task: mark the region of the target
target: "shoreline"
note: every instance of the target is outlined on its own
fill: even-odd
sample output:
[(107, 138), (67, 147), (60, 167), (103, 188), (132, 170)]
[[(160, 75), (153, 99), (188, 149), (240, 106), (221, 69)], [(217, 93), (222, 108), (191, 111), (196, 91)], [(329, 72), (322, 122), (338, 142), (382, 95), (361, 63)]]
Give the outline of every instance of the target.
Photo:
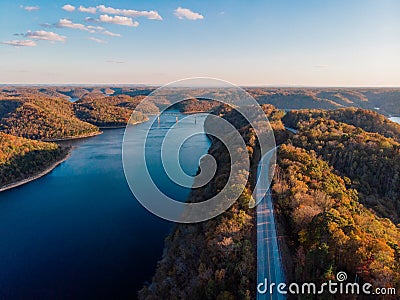
[(70, 150), (69, 148), (67, 155), (61, 159), (55, 162), (47, 168), (39, 173), (37, 174), (24, 179), (22, 179), (16, 182), (8, 184), (0, 188), (0, 192), (6, 191), (23, 185), (40, 178), (50, 173), (51, 172), (62, 163), (66, 161), (71, 155), (73, 148), (71, 148)]
[[(52, 171), (62, 163), (66, 161), (71, 155), (72, 151), (75, 147), (71, 147), (68, 151), (65, 157), (55, 162), (44, 170), (35, 175), (25, 178), (13, 183), (10, 183), (0, 188), (0, 193), (23, 185), (40, 178), (48, 174)], [(43, 142), (61, 142), (75, 140), (88, 138), (96, 136), (103, 134), (103, 131), (99, 131), (94, 133), (82, 136), (62, 138), (58, 139), (47, 140), (43, 140)], [(103, 127), (102, 129), (112, 129), (125, 128), (127, 125), (119, 127), (109, 127), (107, 128)], [(138, 122), (134, 124), (127, 124), (130, 125), (135, 125), (143, 123), (149, 121), (147, 120), (142, 122)]]
[(129, 125), (136, 125), (145, 123), (149, 121), (149, 120), (148, 116), (146, 119), (142, 121), (138, 121), (133, 123), (129, 123), (129, 122), (123, 125), (107, 126), (98, 126), (100, 130), (114, 129), (118, 129), (125, 128)]
[(200, 110), (196, 111), (186, 111), (180, 113), (187, 115), (192, 114), (204, 113), (208, 113), (208, 111), (204, 110)]
[(124, 128), (127, 126), (125, 125), (120, 125), (118, 126), (100, 126), (99, 128), (102, 130), (115, 129), (119, 129)]
[(45, 142), (58, 142), (74, 140), (87, 138), (97, 136), (103, 133), (102, 131), (99, 131), (97, 132), (85, 135), (77, 136), (73, 137), (69, 137), (54, 139), (47, 139), (41, 141)]

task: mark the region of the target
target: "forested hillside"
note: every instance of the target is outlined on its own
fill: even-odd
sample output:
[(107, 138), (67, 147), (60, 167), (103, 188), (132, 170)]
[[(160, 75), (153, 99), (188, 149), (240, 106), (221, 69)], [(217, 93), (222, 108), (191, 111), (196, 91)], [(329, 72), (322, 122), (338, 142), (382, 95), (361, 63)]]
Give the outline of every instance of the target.
[(400, 139), (400, 124), (391, 121), (382, 115), (374, 111), (355, 108), (342, 108), (344, 109), (328, 110), (311, 110), (307, 109), (290, 111), (283, 117), (283, 121), (288, 127), (299, 128), (302, 122), (306, 122), (312, 119), (318, 118), (331, 119), (340, 122), (346, 123), (363, 129), (368, 132), (378, 133), (388, 138), (392, 138), (399, 141)]
[(33, 139), (46, 140), (53, 140), (89, 136), (100, 132), (98, 127), (116, 127), (125, 126), (129, 121), (134, 124), (143, 122), (147, 120), (146, 114), (153, 114), (158, 113), (159, 108), (152, 103), (142, 104), (138, 110), (134, 111), (144, 96), (137, 96), (133, 97), (125, 95), (113, 96), (106, 96), (95, 90), (86, 94), (79, 100), (73, 103), (63, 98), (51, 98), (43, 96), (43, 92), (37, 91), (37, 93), (27, 95), (9, 96), (0, 100), (0, 131), (17, 136)]
[[(357, 191), (350, 188), (351, 184), (349, 179), (336, 174), (335, 170), (324, 161), (318, 158), (314, 151), (309, 151), (289, 145), (283, 145), (279, 148), (277, 167), (273, 187), (273, 194), (279, 214), (283, 217), (282, 226), (286, 227), (283, 233), (286, 237), (286, 242), (290, 245), (291, 257), (290, 261), (284, 258), (289, 276), (289, 280), (296, 282), (314, 282), (320, 284), (329, 280), (335, 280), (335, 274), (339, 271), (346, 271), (352, 281), (356, 275), (363, 281), (371, 283), (375, 286), (400, 288), (400, 231), (390, 220), (378, 218), (360, 203)], [(320, 299), (331, 299), (331, 295), (319, 295)]]
[[(360, 201), (383, 217), (387, 217), (397, 223), (400, 221), (400, 144), (393, 139), (385, 137), (377, 133), (367, 132), (361, 128), (365, 128), (371, 131), (380, 132), (385, 135), (396, 137), (396, 141), (400, 135), (394, 134), (399, 126), (386, 119), (381, 122), (377, 122), (376, 126), (371, 126), (371, 112), (359, 109), (356, 114), (351, 114), (349, 118), (340, 113), (347, 110), (341, 110), (327, 113), (311, 111), (293, 112), (286, 115), (284, 119), (286, 124), (294, 125), (300, 130), (292, 139), (293, 145), (309, 150), (314, 150), (342, 174), (352, 179), (353, 185), (360, 193)], [(328, 118), (331, 117), (353, 124), (357, 123), (360, 127), (356, 127), (345, 123), (340, 123)], [(295, 123), (298, 118), (309, 120)], [(310, 117), (313, 113), (317, 118)], [(323, 118), (319, 117), (322, 113)]]
[(76, 102), (74, 104), (75, 115), (82, 120), (100, 127), (112, 127), (125, 126), (129, 120), (133, 123), (140, 123), (146, 121), (147, 117), (143, 114), (152, 113), (158, 113), (158, 108), (153, 104), (151, 104), (141, 107), (140, 111), (133, 111), (143, 98), (141, 96), (135, 97), (131, 97), (126, 95), (118, 96), (111, 96), (107, 97), (91, 94), (85, 96)]
[(205, 112), (209, 112), (221, 104), (219, 102), (206, 99), (201, 99), (193, 98), (177, 103), (173, 108), (177, 109), (182, 112), (184, 113)]
[(338, 271), (343, 270), (353, 278), (357, 276), (363, 281), (384, 287), (400, 287), (400, 229), (398, 224), (400, 220), (400, 162), (399, 126), (375, 112), (361, 109), (348, 108), (328, 111), (316, 110), (304, 110), (288, 112), (283, 119), (285, 125), (299, 129), (279, 150), (277, 172), (275, 176), (273, 188), (282, 234), (286, 236), (286, 243), (293, 246), (287, 267), (290, 280), (305, 282), (322, 282), (332, 278)]
[(0, 188), (8, 184), (36, 175), (52, 165), (66, 156), (68, 152), (68, 148), (62, 147), (54, 143), (49, 143), (31, 140), (10, 135), (4, 133), (0, 133)]
[(46, 140), (50, 140), (79, 137), (90, 135), (99, 132), (97, 127), (82, 121), (75, 117), (71, 103), (64, 99), (58, 98), (49, 98), (33, 96), (27, 98), (19, 96), (16, 99), (12, 97), (0, 100), (0, 131), (17, 136), (33, 139)]

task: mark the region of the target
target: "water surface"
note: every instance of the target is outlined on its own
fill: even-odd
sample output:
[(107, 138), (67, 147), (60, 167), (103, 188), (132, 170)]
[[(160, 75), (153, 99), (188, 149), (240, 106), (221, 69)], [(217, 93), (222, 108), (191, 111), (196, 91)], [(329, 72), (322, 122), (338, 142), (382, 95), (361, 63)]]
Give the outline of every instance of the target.
[[(0, 193), (0, 299), (135, 299), (137, 290), (153, 275), (157, 260), (161, 257), (165, 237), (173, 225), (156, 217), (145, 210), (134, 198), (129, 189), (124, 176), (121, 159), (121, 146), (124, 130), (120, 129), (105, 130), (102, 135), (73, 142), (76, 147), (70, 158), (46, 176), (18, 188)], [(151, 142), (148, 147), (149, 165), (154, 175), (160, 179), (159, 185), (171, 195), (181, 200), (185, 200), (190, 190), (178, 187), (166, 178), (161, 169), (159, 157), (159, 147), (166, 129), (175, 122), (175, 116), (162, 116), (160, 129), (155, 129), (150, 132)], [(182, 148), (180, 159), (186, 172), (195, 174), (198, 164), (198, 159), (208, 151), (209, 140), (203, 135), (197, 135), (186, 142)], [(136, 125), (138, 139), (143, 138), (148, 124)], [(196, 124), (181, 123), (176, 130), (180, 130), (184, 135), (186, 126), (203, 126), (201, 121)]]

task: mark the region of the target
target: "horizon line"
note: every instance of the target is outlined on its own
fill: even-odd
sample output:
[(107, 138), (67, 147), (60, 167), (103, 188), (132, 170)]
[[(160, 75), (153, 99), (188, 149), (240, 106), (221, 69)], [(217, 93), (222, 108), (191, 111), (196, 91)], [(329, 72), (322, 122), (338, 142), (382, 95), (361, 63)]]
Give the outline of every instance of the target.
[[(284, 84), (235, 84), (240, 87), (255, 88), (400, 88), (400, 85), (318, 85)], [(163, 86), (166, 84), (156, 83), (0, 83), (0, 86), (37, 86), (54, 86), (52, 87), (61, 86), (150, 86), (155, 87), (159, 86)]]

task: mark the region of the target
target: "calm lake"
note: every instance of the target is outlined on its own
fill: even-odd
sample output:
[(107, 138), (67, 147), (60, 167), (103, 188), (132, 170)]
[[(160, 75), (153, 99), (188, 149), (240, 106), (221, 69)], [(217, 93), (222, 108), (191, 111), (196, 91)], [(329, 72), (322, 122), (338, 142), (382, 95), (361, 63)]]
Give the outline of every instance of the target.
[[(161, 258), (165, 237), (171, 229), (173, 224), (160, 219), (147, 211), (136, 201), (129, 189), (124, 176), (121, 158), (121, 145), (125, 129), (104, 130), (102, 135), (73, 142), (75, 147), (70, 158), (46, 176), (18, 188), (0, 193), (0, 299), (134, 299), (139, 288), (153, 275), (157, 261)], [(161, 116), (161, 124), (149, 132), (151, 144), (147, 145), (148, 164), (154, 178), (158, 178), (157, 184), (170, 195), (182, 201), (186, 199), (190, 190), (176, 186), (173, 182), (168, 180), (162, 169), (160, 157), (160, 145), (169, 127), (175, 123), (175, 116)], [(180, 160), (183, 168), (187, 173), (192, 175), (196, 173), (200, 157), (206, 153), (210, 145), (208, 138), (203, 134), (187, 139), (180, 152)], [(137, 136), (130, 142), (134, 149), (135, 142), (143, 139), (149, 126), (148, 122), (136, 126)], [(178, 123), (176, 130), (184, 136), (189, 126), (203, 126), (204, 119), (199, 119), (195, 124), (183, 121)]]

